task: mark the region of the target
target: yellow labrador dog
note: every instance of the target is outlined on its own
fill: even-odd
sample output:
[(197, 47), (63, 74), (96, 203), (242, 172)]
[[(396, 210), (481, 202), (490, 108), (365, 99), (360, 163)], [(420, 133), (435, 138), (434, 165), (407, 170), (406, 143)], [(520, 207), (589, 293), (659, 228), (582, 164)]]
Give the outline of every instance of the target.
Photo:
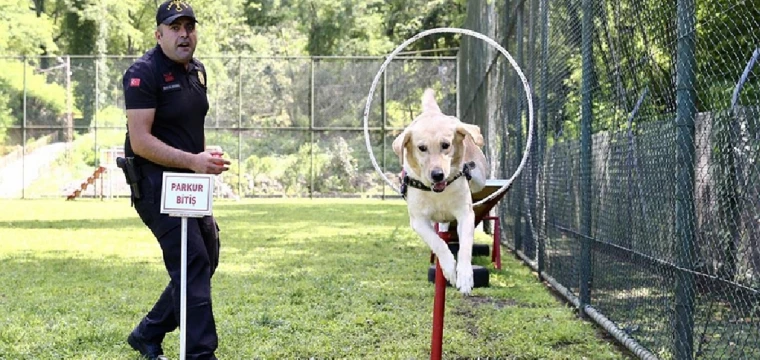
[[(392, 146), (403, 165), (402, 192), (406, 199), (411, 226), (426, 243), (437, 257), (445, 278), (462, 293), (469, 294), (474, 284), (471, 260), (475, 221), (471, 194), (481, 191), (485, 187), (487, 166), (485, 157), (482, 151), (483, 139), (478, 126), (464, 123), (455, 117), (443, 114), (437, 104), (433, 89), (426, 89), (422, 98), (422, 112), (394, 141)], [(447, 223), (456, 220), (459, 240), (458, 264), (446, 243), (436, 234), (434, 223)]]

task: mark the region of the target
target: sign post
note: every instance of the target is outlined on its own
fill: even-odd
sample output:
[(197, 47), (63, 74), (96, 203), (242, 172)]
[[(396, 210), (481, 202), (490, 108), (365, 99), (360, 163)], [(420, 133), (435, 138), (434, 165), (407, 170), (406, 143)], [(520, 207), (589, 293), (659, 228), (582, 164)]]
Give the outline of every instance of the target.
[(187, 272), (187, 217), (200, 217), (212, 215), (213, 189), (214, 175), (205, 174), (179, 173), (163, 172), (161, 203), (161, 213), (181, 218), (181, 264), (180, 295), (180, 359), (185, 359), (186, 348)]

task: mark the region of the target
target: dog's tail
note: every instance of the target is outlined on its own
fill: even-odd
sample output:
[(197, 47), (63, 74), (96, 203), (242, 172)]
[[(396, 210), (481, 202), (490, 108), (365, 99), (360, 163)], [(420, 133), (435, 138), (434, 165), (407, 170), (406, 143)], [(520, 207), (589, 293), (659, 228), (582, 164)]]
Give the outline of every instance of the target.
[(424, 92), (422, 99), (422, 112), (429, 112), (442, 113), (436, 101), (435, 96), (435, 91), (431, 88), (427, 88)]

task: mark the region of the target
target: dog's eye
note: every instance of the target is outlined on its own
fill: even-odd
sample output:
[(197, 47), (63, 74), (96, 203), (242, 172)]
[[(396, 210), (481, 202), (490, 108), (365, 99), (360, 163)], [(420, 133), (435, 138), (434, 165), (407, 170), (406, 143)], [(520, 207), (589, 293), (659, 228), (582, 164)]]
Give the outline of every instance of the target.
[(418, 149), (422, 152), (426, 152), (427, 150), (427, 146), (425, 145), (422, 145), (418, 146)]
[(441, 148), (444, 150), (448, 149), (450, 146), (450, 144), (446, 142), (442, 142), (444, 143), (441, 143)]

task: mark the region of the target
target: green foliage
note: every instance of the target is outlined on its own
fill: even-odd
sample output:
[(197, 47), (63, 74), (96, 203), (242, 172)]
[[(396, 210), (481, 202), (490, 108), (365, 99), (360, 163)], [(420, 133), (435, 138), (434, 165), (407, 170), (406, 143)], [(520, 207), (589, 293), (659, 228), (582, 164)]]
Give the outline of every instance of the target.
[[(26, 113), (27, 119), (37, 125), (59, 125), (61, 116), (66, 113), (66, 90), (59, 85), (48, 82), (45, 76), (32, 71), (34, 67), (16, 59), (0, 59), (0, 65), (4, 70), (0, 75), (0, 92), (7, 94), (5, 108), (0, 103), (0, 114), (7, 114), (0, 118), (0, 126), (21, 125), (24, 119), (23, 104), (24, 89), (26, 89), (27, 104)], [(12, 119), (6, 115), (10, 112)], [(73, 113), (78, 110), (72, 109)]]
[(123, 109), (118, 108), (114, 106), (108, 106), (99, 110), (97, 115), (98, 123), (97, 125), (100, 127), (123, 127), (126, 132), (126, 117)]
[[(392, 0), (386, 2), (383, 21), (386, 33), (393, 44), (400, 44), (420, 32), (437, 27), (462, 27), (466, 15), (465, 11), (467, 4), (467, 0), (437, 0), (431, 1), (409, 0)], [(450, 49), (459, 47), (459, 35), (453, 34), (439, 34), (435, 36), (428, 36), (417, 41), (409, 46), (405, 51), (414, 51), (436, 49)], [(457, 53), (450, 50), (437, 53), (441, 55), (450, 55)]]
[(329, 159), (325, 165), (325, 170), (321, 172), (322, 177), (324, 181), (326, 189), (336, 189), (345, 190), (354, 188), (354, 184), (357, 176), (357, 160), (353, 157), (352, 152), (347, 143), (343, 137), (338, 137), (336, 141), (332, 143), (332, 150), (328, 153)]
[(24, 0), (0, 0), (0, 54), (25, 55), (38, 55), (43, 53), (43, 49), (55, 52), (58, 48), (53, 38), (56, 31), (54, 24), (54, 20), (44, 13), (37, 16), (34, 11), (30, 11), (29, 6), (30, 1)]
[[(283, 189), (286, 194), (294, 194), (308, 192), (310, 177), (313, 176), (319, 179), (323, 174), (323, 169), (329, 158), (321, 151), (319, 145), (303, 144), (293, 156), (289, 156), (285, 162), (285, 169), (280, 180), (283, 186)], [(313, 150), (314, 156), (311, 155)]]
[[(210, 87), (222, 94), (238, 93), (230, 79), (243, 75), (255, 81), (244, 81), (244, 93), (256, 93), (254, 101), (243, 101), (242, 126), (309, 126), (311, 108), (304, 107), (309, 97), (308, 61), (296, 67), (290, 62), (264, 59), (257, 61), (212, 58), (219, 54), (252, 55), (378, 55), (387, 53), (395, 42), (424, 26), (457, 26), (463, 15), (462, 0), (404, 3), (397, 2), (345, 0), (192, 0), (199, 21), (197, 57), (206, 60)], [(36, 125), (60, 125), (60, 118), (66, 110), (65, 93), (61, 97), (60, 88), (66, 78), (61, 69), (51, 70), (61, 64), (55, 57), (63, 55), (139, 55), (155, 44), (155, 2), (136, 0), (78, 0), (64, 1), (42, 0), (31, 2), (19, 0), (0, 0), (0, 54), (31, 56), (27, 61), (33, 68), (48, 71), (45, 76), (27, 71), (27, 117), (34, 119)], [(78, 125), (89, 127), (95, 118), (98, 107), (118, 103), (121, 97), (120, 78), (129, 63), (120, 59), (101, 57), (95, 61), (73, 58), (70, 66), (73, 110)], [(0, 106), (0, 129), (20, 123), (22, 110), (19, 89), (23, 89), (22, 73), (13, 60), (1, 59), (5, 70), (0, 76), (0, 92), (7, 95)], [(455, 45), (455, 39), (418, 43), (413, 49)], [(231, 113), (239, 108), (237, 102), (223, 101), (214, 104), (222, 114)], [(346, 123), (356, 121), (346, 113), (334, 121)], [(237, 125), (237, 119), (231, 119), (221, 126)]]
[(0, 87), (0, 156), (6, 153), (3, 149), (2, 144), (5, 144), (5, 140), (7, 129), (14, 121), (12, 110), (9, 105), (11, 94), (7, 88)]
[[(88, 168), (92, 168), (100, 164), (100, 160), (101, 151), (116, 146), (121, 146), (124, 144), (125, 134), (117, 132), (103, 132), (98, 134), (96, 140), (94, 131), (83, 135), (76, 136), (72, 153), (73, 161), (80, 164)], [(96, 141), (97, 139), (97, 149), (96, 146)]]

